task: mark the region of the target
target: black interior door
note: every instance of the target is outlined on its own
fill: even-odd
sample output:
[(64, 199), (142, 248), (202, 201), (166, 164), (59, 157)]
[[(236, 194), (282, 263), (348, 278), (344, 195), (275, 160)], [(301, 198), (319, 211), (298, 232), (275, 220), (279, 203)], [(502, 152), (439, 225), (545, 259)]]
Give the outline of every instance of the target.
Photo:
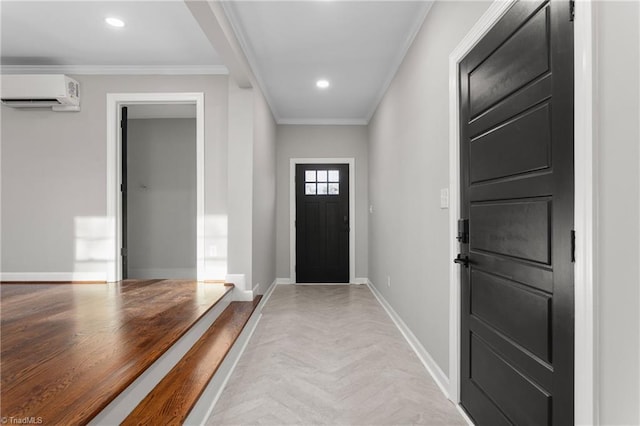
[(462, 270), (461, 340), (461, 404), (478, 425), (573, 425), (574, 343), (574, 295), (572, 254), (574, 181), (573, 174), (573, 33), (569, 1), (523, 1), (516, 3), (460, 64), (460, 84), (462, 215), (468, 222), (468, 239), (461, 244), (460, 263), (469, 262)]
[(297, 164), (296, 169), (296, 283), (349, 283), (349, 164)]
[(121, 250), (122, 264), (122, 279), (128, 279), (128, 251), (127, 202), (127, 170), (128, 158), (127, 147), (128, 111), (127, 107), (122, 107), (121, 112), (121, 180), (121, 186), (122, 226), (122, 246)]

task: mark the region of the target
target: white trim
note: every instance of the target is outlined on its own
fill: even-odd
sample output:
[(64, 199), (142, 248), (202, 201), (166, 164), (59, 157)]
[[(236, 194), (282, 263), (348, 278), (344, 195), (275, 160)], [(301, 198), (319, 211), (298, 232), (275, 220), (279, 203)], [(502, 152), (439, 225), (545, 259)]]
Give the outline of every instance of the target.
[(414, 41), (435, 1), (427, 1), (424, 8), (418, 15), (418, 18), (413, 21), (413, 26), (408, 33), (406, 38), (397, 50), (396, 55), (390, 63), (392, 64), (386, 77), (383, 83), (380, 87), (375, 96), (375, 100), (372, 104), (365, 120), (367, 124), (371, 120), (384, 96), (387, 92)]
[(292, 283), (292, 280), (289, 278), (276, 278), (276, 280), (275, 281), (277, 285), (288, 285)]
[(112, 251), (114, 257), (107, 270), (107, 282), (119, 281), (122, 277), (122, 261), (119, 251), (122, 246), (121, 237), (121, 228), (122, 222), (120, 193), (121, 175), (121, 147), (119, 125), (121, 113), (120, 106), (138, 104), (195, 103), (196, 107), (196, 243), (196, 277), (199, 282), (207, 279), (204, 260), (205, 250), (205, 204), (204, 117), (204, 93), (107, 93), (107, 136), (106, 140), (107, 158), (107, 217), (112, 223), (110, 230), (113, 242)]
[[(594, 75), (593, 7), (591, 2), (576, 2), (576, 16), (574, 25), (575, 63), (574, 75), (575, 95), (575, 127), (574, 140), (580, 142), (575, 144), (575, 225), (578, 241), (576, 252), (575, 275), (575, 424), (594, 424), (598, 423), (596, 359), (595, 275), (595, 204), (594, 147), (596, 143), (594, 127), (595, 122), (593, 81)], [(449, 57), (450, 155), (450, 259), (454, 258), (458, 252), (455, 240), (460, 209), (459, 168), (458, 63), (502, 16), (511, 5), (514, 0), (496, 0)], [(450, 264), (450, 354), (449, 358), (450, 382), (450, 400), (459, 404), (460, 328), (460, 275), (458, 265)]]
[(576, 260), (574, 270), (575, 290), (575, 355), (574, 364), (575, 378), (574, 383), (575, 425), (593, 425), (598, 423), (599, 415), (599, 405), (596, 366), (597, 343), (596, 334), (597, 315), (595, 290), (597, 239), (595, 230), (596, 216), (596, 185), (594, 149), (597, 143), (594, 82), (595, 59), (594, 54), (595, 44), (593, 39), (594, 29), (594, 10), (591, 2), (576, 2), (575, 7), (574, 36), (574, 141), (575, 205), (574, 227), (576, 231)]
[[(191, 417), (191, 413), (185, 420), (185, 424), (206, 424), (235, 369), (254, 333), (262, 316), (262, 310), (274, 291), (277, 285), (277, 278), (269, 287), (236, 341), (211, 381), (207, 386), (202, 395), (192, 410), (194, 414), (194, 418)], [(196, 416), (199, 421), (193, 421)]]
[(225, 283), (235, 284), (234, 285), (236, 290), (237, 289), (242, 290), (246, 290), (246, 278), (245, 274), (227, 274), (225, 277)]
[(95, 417), (88, 424), (97, 426), (102, 425), (120, 424), (161, 380), (181, 361), (184, 356), (196, 343), (213, 324), (229, 305), (231, 301), (230, 292), (226, 292), (221, 299), (194, 324), (190, 327), (186, 333), (177, 341), (123, 391), (113, 400)]
[(290, 193), (289, 197), (290, 211), (289, 223), (290, 225), (290, 271), (291, 283), (296, 283), (295, 261), (296, 259), (296, 235), (295, 228), (296, 206), (295, 181), (295, 170), (297, 164), (348, 164), (349, 168), (349, 224), (350, 228), (349, 239), (349, 282), (353, 282), (355, 278), (355, 264), (356, 220), (355, 200), (356, 194), (355, 185), (356, 181), (355, 158), (290, 158)]
[(256, 309), (260, 311), (262, 311), (262, 309), (269, 299), (274, 291), (275, 291), (277, 285), (279, 285), (277, 277), (265, 292), (257, 308)]
[(470, 426), (475, 426), (475, 425), (472, 420), (460, 404), (456, 404), (456, 408), (458, 412), (463, 418), (467, 423)]
[(105, 272), (17, 272), (4, 272), (0, 274), (0, 281), (21, 282), (59, 282), (82, 281), (92, 281), (107, 282), (107, 276)]
[(234, 301), (253, 301), (255, 297), (253, 291), (251, 290), (243, 290), (236, 288), (235, 287), (233, 291), (234, 295)]
[[(459, 153), (459, 101), (458, 64), (462, 59), (504, 14), (515, 0), (500, 1), (496, 0), (489, 8), (449, 56), (449, 164), (450, 175), (449, 180), (449, 236), (450, 245), (449, 258), (454, 259), (459, 251), (456, 243), (457, 229), (457, 221), (460, 216), (460, 199), (459, 178), (460, 174)], [(460, 336), (460, 275), (459, 266), (451, 262), (449, 267), (450, 285), (449, 349), (449, 397), (455, 404), (459, 403), (460, 350), (459, 346)]]
[(369, 279), (365, 277), (358, 277), (353, 280), (352, 284), (358, 285), (367, 284), (369, 283)]
[(439, 367), (432, 357), (409, 328), (373, 284), (370, 280), (366, 284), (373, 294), (389, 316), (416, 354), (424, 366), (445, 396), (450, 399), (448, 394), (449, 384), (449, 380), (446, 375)]
[(284, 118), (276, 120), (277, 124), (284, 125), (361, 125), (363, 126), (368, 124), (368, 120), (364, 118), (345, 119), (343, 118), (332, 118), (324, 119), (304, 118), (300, 119), (294, 118)]
[[(221, 6), (227, 18), (227, 20), (232, 29), (236, 39), (246, 58), (250, 70), (261, 70), (257, 65), (256, 56), (246, 39), (245, 36), (246, 31), (243, 30), (242, 25), (235, 12), (234, 2), (223, 1), (219, 3)], [(267, 86), (262, 78), (261, 72), (252, 73), (267, 103), (270, 107), (272, 113), (277, 124), (280, 124), (280, 115), (276, 105), (271, 96), (270, 91), (264, 90)]]
[(156, 65), (3, 65), (0, 68), (2, 74), (61, 74), (84, 75), (226, 75), (230, 73), (225, 65), (174, 65), (170, 66)]

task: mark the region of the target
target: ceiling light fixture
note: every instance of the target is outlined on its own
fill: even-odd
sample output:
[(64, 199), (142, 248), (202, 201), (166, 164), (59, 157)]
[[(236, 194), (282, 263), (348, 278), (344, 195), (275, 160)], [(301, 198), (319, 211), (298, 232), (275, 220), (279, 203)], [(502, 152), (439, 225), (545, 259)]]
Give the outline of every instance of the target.
[(330, 85), (329, 81), (325, 79), (321, 79), (316, 82), (316, 86), (321, 89), (325, 89), (329, 87)]
[(107, 17), (106, 19), (105, 17), (105, 22), (111, 26), (120, 28), (125, 26), (125, 23), (121, 20), (117, 18), (111, 17)]

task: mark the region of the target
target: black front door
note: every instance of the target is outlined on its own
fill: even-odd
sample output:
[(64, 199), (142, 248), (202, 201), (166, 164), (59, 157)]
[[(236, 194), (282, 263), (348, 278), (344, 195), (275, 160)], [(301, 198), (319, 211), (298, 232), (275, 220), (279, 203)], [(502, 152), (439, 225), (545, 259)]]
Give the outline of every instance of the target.
[(297, 164), (296, 169), (296, 283), (349, 283), (349, 164)]
[(573, 33), (569, 1), (522, 1), (515, 4), (460, 63), (462, 216), (468, 220), (468, 235), (460, 246), (460, 263), (469, 262), (462, 270), (461, 343), (461, 403), (477, 425), (573, 425), (574, 347), (574, 291), (572, 255), (574, 200), (573, 161)]

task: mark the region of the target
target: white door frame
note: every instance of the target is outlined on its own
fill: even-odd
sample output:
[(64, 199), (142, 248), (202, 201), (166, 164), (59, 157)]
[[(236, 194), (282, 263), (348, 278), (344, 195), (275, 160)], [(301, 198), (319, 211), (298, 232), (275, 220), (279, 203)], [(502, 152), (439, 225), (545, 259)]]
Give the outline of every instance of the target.
[[(596, 187), (594, 177), (594, 150), (596, 143), (593, 82), (594, 78), (594, 12), (591, 2), (576, 1), (575, 6), (574, 37), (574, 77), (575, 97), (574, 101), (575, 117), (574, 131), (575, 189), (575, 214), (574, 218), (577, 242), (575, 269), (575, 378), (574, 382), (575, 424), (597, 424), (598, 417), (597, 378), (595, 374), (596, 343), (595, 338), (595, 246), (595, 207)], [(450, 207), (449, 218), (450, 240), (450, 260), (456, 257), (458, 249), (455, 239), (457, 232), (457, 221), (460, 217), (459, 98), (458, 65), (463, 58), (506, 12), (515, 0), (496, 0), (451, 54), (449, 58), (449, 110)], [(450, 266), (449, 379), (450, 384), (449, 398), (458, 405), (460, 401), (460, 269), (453, 261)]]
[(349, 225), (350, 229), (349, 236), (349, 279), (350, 283), (355, 283), (355, 243), (356, 239), (355, 214), (355, 158), (290, 158), (290, 194), (289, 198), (290, 204), (290, 277), (291, 284), (296, 282), (296, 231), (295, 227), (296, 209), (295, 174), (297, 164), (348, 164), (349, 168)]
[(204, 252), (205, 236), (204, 227), (205, 183), (204, 176), (205, 172), (204, 151), (204, 93), (107, 93), (107, 138), (106, 142), (107, 154), (107, 215), (112, 241), (113, 262), (109, 263), (107, 270), (107, 282), (114, 282), (122, 279), (122, 259), (120, 255), (120, 250), (122, 246), (122, 216), (120, 190), (121, 180), (121, 134), (119, 125), (121, 118), (121, 106), (148, 104), (196, 104), (196, 235), (196, 276), (198, 281), (204, 280), (205, 275)]

